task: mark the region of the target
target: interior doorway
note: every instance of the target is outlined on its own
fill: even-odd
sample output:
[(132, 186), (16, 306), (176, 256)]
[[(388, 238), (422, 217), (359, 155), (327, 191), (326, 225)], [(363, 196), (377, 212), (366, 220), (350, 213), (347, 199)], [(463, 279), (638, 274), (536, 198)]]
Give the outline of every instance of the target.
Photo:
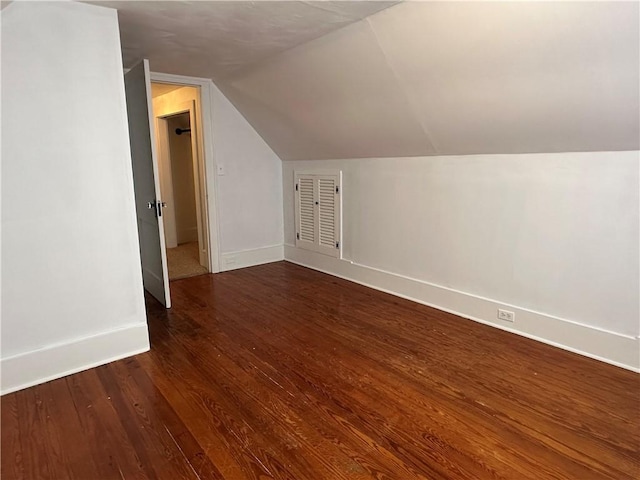
[(181, 85), (151, 82), (153, 112), (157, 145), (160, 187), (162, 198), (166, 205), (163, 210), (169, 280), (174, 280), (204, 274), (211, 271), (209, 260), (209, 243), (206, 187), (201, 129), (202, 122), (199, 117), (200, 90), (196, 87)]

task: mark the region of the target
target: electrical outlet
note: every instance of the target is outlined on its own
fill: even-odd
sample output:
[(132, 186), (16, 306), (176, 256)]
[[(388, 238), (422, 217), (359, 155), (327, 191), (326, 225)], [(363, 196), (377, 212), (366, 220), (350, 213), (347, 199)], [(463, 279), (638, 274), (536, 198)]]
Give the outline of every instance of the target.
[(513, 312), (501, 309), (498, 309), (497, 319), (498, 317), (498, 319), (510, 322), (514, 322), (515, 320), (515, 313)]
[(224, 165), (220, 164), (217, 164), (217, 174), (220, 176), (224, 176), (225, 174), (225, 172)]

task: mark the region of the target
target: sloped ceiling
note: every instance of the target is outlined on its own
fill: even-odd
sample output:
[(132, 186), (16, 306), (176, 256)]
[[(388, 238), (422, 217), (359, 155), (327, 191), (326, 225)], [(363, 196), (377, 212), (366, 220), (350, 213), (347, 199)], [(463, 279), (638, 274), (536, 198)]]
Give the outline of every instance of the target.
[(269, 62), (226, 80), (220, 86), (283, 160), (494, 153), (524, 153), (580, 151), (638, 150), (640, 141), (639, 3), (584, 2), (406, 2), (277, 56)]
[(144, 57), (150, 58), (152, 70), (212, 78), (283, 160), (462, 154), (640, 150), (640, 45), (639, 2), (405, 2), (391, 6), (391, 2), (115, 2), (96, 2), (119, 9), (125, 67)]

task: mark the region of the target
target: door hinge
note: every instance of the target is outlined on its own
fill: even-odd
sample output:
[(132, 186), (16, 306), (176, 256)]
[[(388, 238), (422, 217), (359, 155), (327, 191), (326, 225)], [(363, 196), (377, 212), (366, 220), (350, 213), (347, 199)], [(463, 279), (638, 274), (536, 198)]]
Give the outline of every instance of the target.
[(335, 245), (337, 249), (339, 249), (340, 243), (338, 242), (337, 241)]
[(336, 186), (335, 189), (335, 193), (338, 194), (339, 194), (339, 186)]
[(299, 241), (300, 237), (300, 234), (298, 233), (296, 233), (296, 237)]

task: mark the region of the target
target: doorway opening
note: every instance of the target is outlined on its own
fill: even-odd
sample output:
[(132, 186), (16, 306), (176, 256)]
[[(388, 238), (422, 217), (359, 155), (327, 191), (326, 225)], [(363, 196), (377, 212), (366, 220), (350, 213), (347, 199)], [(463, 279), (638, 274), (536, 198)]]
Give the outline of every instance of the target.
[(209, 260), (209, 245), (206, 186), (202, 142), (200, 114), (198, 106), (200, 102), (200, 91), (199, 87), (153, 82), (151, 84), (154, 125), (156, 133), (160, 187), (162, 198), (166, 204), (163, 208), (165, 242), (169, 280), (173, 280), (205, 274), (211, 271)]

